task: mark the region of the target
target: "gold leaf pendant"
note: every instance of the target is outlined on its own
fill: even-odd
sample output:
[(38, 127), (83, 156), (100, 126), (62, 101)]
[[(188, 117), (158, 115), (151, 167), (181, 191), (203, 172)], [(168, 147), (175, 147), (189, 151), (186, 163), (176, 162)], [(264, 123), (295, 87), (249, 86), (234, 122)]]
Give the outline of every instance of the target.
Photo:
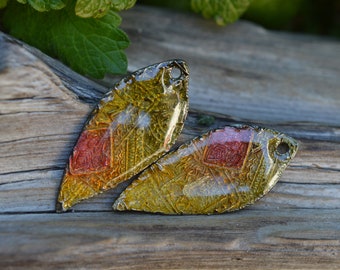
[(120, 196), (113, 205), (113, 209), (121, 211), (130, 210), (169, 214), (208, 214), (228, 212), (241, 209), (265, 195), (276, 183), (278, 179), (296, 153), (298, 146), (297, 142), (293, 139), (276, 131), (264, 128), (236, 125), (209, 132), (180, 147), (175, 151), (164, 156), (144, 171)]
[(65, 211), (80, 201), (94, 196), (114, 187), (135, 175), (157, 160), (163, 154), (170, 149), (182, 129), (188, 108), (188, 69), (186, 63), (181, 60), (172, 60), (150, 66), (135, 72), (120, 81), (99, 103), (87, 122), (74, 148), (65, 171), (57, 202), (57, 211)]

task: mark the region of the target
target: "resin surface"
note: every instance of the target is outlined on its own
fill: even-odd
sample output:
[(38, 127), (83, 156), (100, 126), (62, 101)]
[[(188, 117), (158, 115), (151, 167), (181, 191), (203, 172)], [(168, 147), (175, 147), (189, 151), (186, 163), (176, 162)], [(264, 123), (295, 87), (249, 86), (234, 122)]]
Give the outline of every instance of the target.
[(143, 172), (120, 196), (113, 205), (114, 209), (119, 211), (130, 210), (169, 214), (209, 214), (235, 211), (253, 203), (268, 192), (276, 183), (291, 159), (295, 156), (298, 146), (295, 140), (283, 134), (269, 129), (247, 126), (226, 126), (228, 127), (209, 132), (180, 147), (175, 151), (166, 155)]
[(154, 162), (171, 147), (182, 129), (188, 108), (188, 69), (186, 63), (181, 60), (171, 60), (144, 68), (133, 73), (122, 80), (101, 100), (87, 122), (71, 154), (64, 176), (57, 201), (57, 211), (64, 211), (80, 201), (112, 188), (133, 176)]

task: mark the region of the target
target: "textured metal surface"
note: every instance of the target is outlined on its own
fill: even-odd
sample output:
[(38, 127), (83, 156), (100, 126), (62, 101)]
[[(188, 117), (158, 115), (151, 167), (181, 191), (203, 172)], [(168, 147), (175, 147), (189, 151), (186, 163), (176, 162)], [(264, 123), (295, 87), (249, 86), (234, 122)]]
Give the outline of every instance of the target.
[(182, 145), (179, 149), (163, 157), (141, 174), (120, 196), (113, 205), (114, 210), (130, 210), (152, 212), (168, 214), (207, 214), (220, 213), (242, 209), (247, 205), (253, 203), (268, 192), (276, 183), (279, 177), (296, 153), (298, 145), (295, 140), (283, 134), (269, 129), (246, 126), (228, 126), (223, 129), (211, 131), (201, 137), (196, 138), (186, 145)]
[(57, 203), (57, 211), (66, 210), (81, 200), (89, 198), (97, 194), (114, 187), (121, 182), (130, 178), (158, 159), (164, 152), (168, 151), (181, 131), (187, 113), (188, 105), (187, 89), (188, 85), (188, 69), (184, 61), (178, 60), (172, 60), (144, 68), (135, 72), (118, 83), (99, 103), (86, 124), (69, 159), (69, 164), (66, 168)]

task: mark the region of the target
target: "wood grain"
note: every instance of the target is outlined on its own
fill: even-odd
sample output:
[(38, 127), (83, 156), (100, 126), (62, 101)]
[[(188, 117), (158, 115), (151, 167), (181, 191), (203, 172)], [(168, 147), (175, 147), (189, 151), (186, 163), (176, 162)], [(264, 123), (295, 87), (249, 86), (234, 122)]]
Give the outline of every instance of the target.
[(337, 210), (326, 210), (317, 215), (311, 210), (292, 210), (270, 211), (245, 210), (233, 214), (214, 216), (172, 216), (107, 213), (98, 213), (36, 214), (6, 215), (0, 216), (0, 229), (6, 241), (0, 241), (1, 254), (0, 267), (11, 266), (15, 268), (36, 267), (45, 268), (120, 269), (278, 269), (337, 269), (339, 261), (339, 236), (338, 224), (340, 220)]
[[(338, 269), (340, 262), (340, 142), (340, 67), (340, 45), (338, 41), (306, 36), (270, 32), (250, 23), (241, 21), (225, 28), (221, 28), (197, 16), (138, 6), (123, 14), (123, 27), (133, 42), (127, 51), (130, 71), (171, 58), (182, 58), (188, 61), (191, 70), (190, 93), (190, 110), (183, 133), (178, 141), (178, 145), (210, 129), (237, 122), (261, 125), (277, 129), (298, 139), (301, 143), (299, 152), (272, 192), (251, 207), (237, 213), (214, 216), (168, 216), (111, 212), (111, 204), (127, 183), (113, 190), (75, 206), (73, 213), (55, 214), (55, 200), (66, 161), (88, 115), (96, 103), (117, 78), (108, 76), (102, 81), (94, 82), (75, 73), (57, 61), (6, 35), (0, 33), (0, 269), (155, 269)], [(213, 116), (215, 122), (207, 126), (201, 125), (199, 120), (206, 115)]]

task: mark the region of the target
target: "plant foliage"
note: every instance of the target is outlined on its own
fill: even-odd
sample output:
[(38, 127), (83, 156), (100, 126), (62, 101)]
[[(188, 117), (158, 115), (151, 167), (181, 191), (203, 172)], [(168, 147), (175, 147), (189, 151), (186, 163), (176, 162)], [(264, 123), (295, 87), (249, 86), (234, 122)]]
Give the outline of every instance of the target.
[(244, 13), (252, 0), (191, 0), (191, 6), (194, 11), (202, 14), (206, 18), (213, 18), (217, 24), (222, 26), (231, 23), (235, 21)]
[[(126, 73), (127, 67), (127, 58), (124, 51), (130, 43), (128, 37), (119, 27), (121, 19), (118, 13), (124, 10), (131, 8), (135, 5), (136, 0), (0, 0), (0, 9), (3, 9), (0, 19), (2, 23), (2, 28), (14, 36), (38, 48), (51, 56), (59, 59), (78, 72), (96, 78), (102, 78), (106, 73), (121, 74)], [(309, 1), (303, 0), (175, 0), (139, 0), (141, 3), (173, 8), (185, 11), (191, 10), (201, 14), (206, 18), (213, 18), (218, 25), (226, 25), (234, 22), (247, 10), (245, 16), (270, 28), (279, 28), (283, 25), (294, 30), (294, 16), (307, 17), (300, 12), (301, 7), (314, 7)], [(327, 0), (335, 10), (326, 18), (336, 18), (336, 10), (340, 10), (340, 6), (336, 0)], [(331, 29), (332, 33), (339, 36), (340, 30), (339, 24), (331, 27), (324, 25), (320, 32), (328, 32), (322, 29)], [(317, 3), (324, 8), (309, 9), (319, 16), (317, 10), (326, 10), (324, 1), (318, 0)], [(317, 29), (321, 27), (307, 20), (306, 28)]]
[(74, 5), (68, 5), (61, 10), (45, 12), (38, 12), (29, 6), (10, 1), (4, 13), (4, 25), (9, 31), (13, 35), (40, 49), (46, 53), (63, 61), (76, 71), (96, 78), (102, 78), (106, 73), (121, 74), (125, 73), (127, 68), (127, 61), (124, 50), (129, 44), (129, 40), (126, 34), (118, 28), (121, 22), (120, 16), (115, 11), (108, 11), (106, 15), (99, 19), (90, 18), (85, 19), (75, 15), (74, 9)]

